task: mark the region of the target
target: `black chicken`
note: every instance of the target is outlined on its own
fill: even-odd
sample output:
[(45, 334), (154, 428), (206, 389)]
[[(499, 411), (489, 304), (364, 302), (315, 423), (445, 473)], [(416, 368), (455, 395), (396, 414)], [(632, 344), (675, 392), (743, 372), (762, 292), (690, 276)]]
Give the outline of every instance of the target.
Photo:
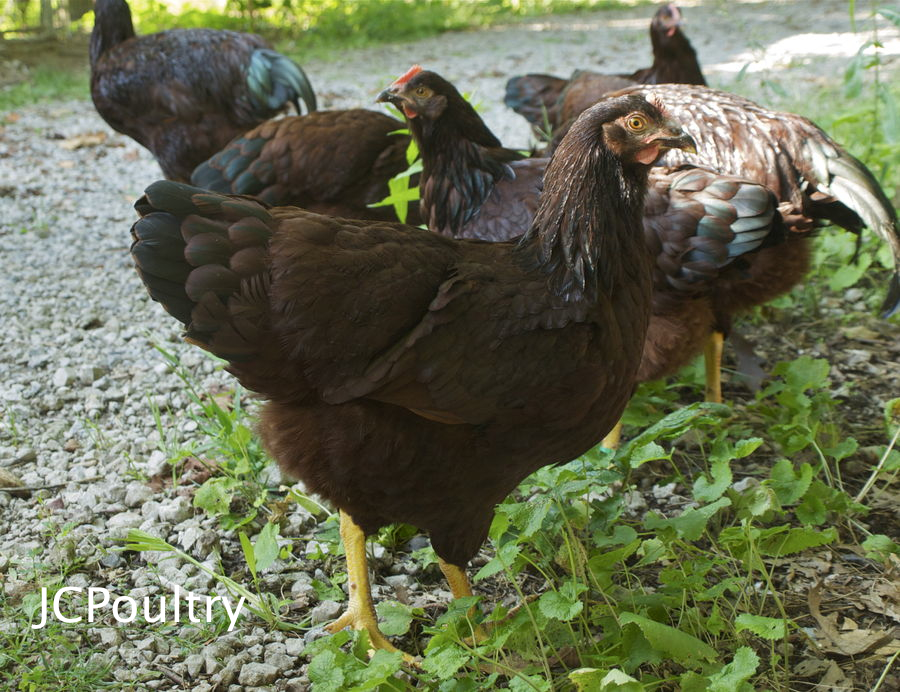
[(155, 182), (135, 206), (142, 217), (134, 226), (132, 254), (150, 294), (187, 327), (187, 340), (229, 361), (229, 370), (247, 387), (269, 397), (260, 427), (265, 444), (284, 469), (340, 508), (350, 587), (350, 608), (331, 628), (366, 628), (375, 647), (392, 648), (378, 628), (369, 589), (364, 547), (365, 535), (393, 522), (407, 522), (427, 530), (456, 597), (471, 594), (463, 567), (486, 537), (494, 507), (527, 475), (543, 465), (567, 461), (595, 445), (616, 421), (631, 394), (647, 323), (650, 298), (650, 265), (639, 227), (649, 165), (661, 149), (692, 146), (691, 139), (642, 97), (625, 97), (593, 107), (574, 125), (547, 168), (542, 203), (532, 226), (517, 244), (462, 241), (401, 224), (332, 218), (293, 208), (269, 208), (248, 199), (223, 196), (172, 182)]
[[(654, 167), (651, 172), (643, 222), (645, 240), (655, 259), (653, 311), (638, 380), (645, 381), (670, 375), (703, 350), (715, 324), (710, 293), (716, 290), (716, 280), (741, 270), (741, 256), (783, 240), (783, 230), (774, 197), (762, 184), (708, 170)], [(523, 159), (520, 153), (503, 147), (476, 112), (451, 83), (436, 74), (414, 66), (379, 95), (379, 100), (391, 102), (403, 111), (422, 155), (421, 211), (430, 229), (452, 237), (497, 241), (511, 240), (529, 226), (537, 208), (547, 159)], [(712, 390), (709, 398), (717, 400), (718, 395)]]
[(651, 21), (650, 32), (654, 60), (652, 65), (629, 74), (608, 75), (584, 70), (576, 70), (568, 80), (544, 74), (531, 74), (511, 78), (507, 83), (504, 101), (508, 107), (521, 115), (531, 124), (536, 135), (543, 139), (575, 113), (579, 113), (595, 103), (606, 93), (636, 84), (656, 84), (669, 83), (706, 84), (693, 47), (681, 30), (682, 14), (674, 4), (669, 3), (659, 8)]
[(311, 112), (316, 108), (315, 96), (301, 67), (275, 51), (258, 35), (230, 31), (202, 29), (177, 29), (136, 37), (129, 7), (125, 0), (95, 0), (95, 21), (90, 40), (91, 94), (98, 113), (114, 129), (134, 139), (153, 153), (167, 178), (188, 181), (194, 168), (225, 146), (230, 140), (280, 112), (291, 102), (300, 113), (299, 98)]
[[(389, 195), (388, 181), (408, 168), (406, 154), (410, 137), (396, 132), (404, 128), (403, 123), (382, 113), (363, 109), (322, 111), (268, 121), (233, 140), (221, 151), (195, 169), (191, 177), (191, 184), (216, 192), (252, 195), (269, 204), (300, 206), (308, 210), (340, 217), (382, 220), (397, 220), (392, 207), (370, 207)], [(406, 221), (412, 224), (419, 224), (418, 214), (414, 213)]]

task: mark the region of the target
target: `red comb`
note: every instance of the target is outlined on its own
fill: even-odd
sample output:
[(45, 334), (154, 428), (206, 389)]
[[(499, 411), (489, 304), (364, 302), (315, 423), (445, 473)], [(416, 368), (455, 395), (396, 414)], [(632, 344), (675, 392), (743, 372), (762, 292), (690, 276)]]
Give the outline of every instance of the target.
[(415, 64), (405, 73), (399, 77), (393, 82), (392, 86), (405, 84), (416, 75), (424, 69), (419, 65)]

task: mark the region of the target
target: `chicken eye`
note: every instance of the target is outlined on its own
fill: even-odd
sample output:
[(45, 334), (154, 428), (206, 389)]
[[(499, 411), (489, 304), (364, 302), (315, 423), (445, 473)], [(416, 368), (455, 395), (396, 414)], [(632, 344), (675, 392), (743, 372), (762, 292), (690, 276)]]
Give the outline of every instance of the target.
[(415, 90), (415, 94), (420, 97), (426, 97), (430, 95), (430, 89), (424, 86), (420, 86)]
[(635, 132), (640, 132), (646, 129), (648, 125), (648, 121), (644, 116), (636, 114), (628, 116), (626, 122), (626, 126), (631, 130)]

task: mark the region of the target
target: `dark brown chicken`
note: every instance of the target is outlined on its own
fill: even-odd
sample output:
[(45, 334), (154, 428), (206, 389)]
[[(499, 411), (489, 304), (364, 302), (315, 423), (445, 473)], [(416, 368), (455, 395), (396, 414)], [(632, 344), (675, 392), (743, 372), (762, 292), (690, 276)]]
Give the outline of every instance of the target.
[(460, 241), (401, 224), (341, 219), (224, 196), (170, 182), (155, 182), (135, 206), (143, 218), (134, 225), (132, 253), (150, 295), (187, 326), (187, 340), (229, 361), (229, 370), (247, 387), (268, 397), (261, 426), (264, 443), (283, 468), (340, 508), (349, 572), (351, 606), (331, 628), (367, 628), (374, 646), (392, 648), (377, 628), (365, 561), (365, 535), (396, 521), (427, 529), (455, 596), (471, 594), (463, 568), (486, 537), (494, 507), (528, 474), (543, 465), (567, 461), (595, 445), (616, 421), (632, 392), (650, 308), (650, 265), (639, 227), (648, 167), (662, 148), (691, 146), (690, 138), (641, 97), (626, 97), (593, 107), (574, 125), (546, 170), (543, 201), (531, 227), (518, 244)]
[(523, 153), (503, 147), (478, 114), (451, 83), (435, 73), (415, 65), (378, 96), (379, 102), (391, 102), (404, 113), (410, 132), (417, 142), (422, 159), (423, 168), (419, 182), (421, 214), (429, 229), (450, 237), (495, 241), (508, 240), (521, 235), (529, 227), (536, 212), (544, 173), (549, 159), (527, 159)]
[[(406, 153), (410, 139), (408, 135), (395, 133), (405, 127), (403, 123), (384, 114), (364, 109), (321, 111), (301, 116), (292, 116), (269, 121), (236, 138), (217, 154), (196, 168), (191, 177), (191, 184), (216, 192), (251, 195), (269, 204), (299, 206), (314, 212), (350, 218), (385, 220), (397, 220), (393, 207), (370, 207), (389, 195), (388, 181), (408, 168)], [(411, 224), (419, 224), (418, 214), (414, 213), (406, 221)]]
[(693, 47), (681, 30), (682, 14), (674, 4), (669, 3), (659, 8), (651, 21), (650, 34), (653, 52), (653, 65), (630, 74), (609, 75), (583, 70), (576, 70), (568, 80), (543, 74), (531, 74), (508, 79), (504, 103), (528, 121), (539, 138), (545, 138), (569, 118), (571, 113), (579, 113), (597, 101), (606, 93), (637, 84), (656, 84), (667, 83), (706, 84)]
[[(651, 173), (643, 220), (645, 240), (655, 259), (653, 311), (638, 380), (645, 381), (672, 374), (703, 350), (715, 324), (711, 294), (718, 279), (742, 270), (741, 256), (783, 240), (783, 230), (773, 194), (757, 183), (707, 170), (654, 167)], [(391, 102), (403, 111), (422, 155), (421, 208), (430, 229), (452, 237), (497, 241), (511, 240), (529, 227), (538, 205), (547, 159), (524, 159), (514, 150), (504, 149), (474, 109), (447, 80), (415, 65), (379, 95), (379, 100)]]
[(299, 113), (301, 97), (310, 111), (315, 110), (315, 96), (301, 67), (272, 49), (266, 41), (257, 35), (230, 31), (199, 29), (175, 29), (145, 36), (135, 36), (130, 10), (125, 0), (95, 0), (95, 22), (90, 39), (91, 95), (98, 113), (114, 129), (136, 140), (154, 155), (167, 178), (188, 181), (194, 168), (224, 147), (230, 140), (280, 112), (291, 102)]

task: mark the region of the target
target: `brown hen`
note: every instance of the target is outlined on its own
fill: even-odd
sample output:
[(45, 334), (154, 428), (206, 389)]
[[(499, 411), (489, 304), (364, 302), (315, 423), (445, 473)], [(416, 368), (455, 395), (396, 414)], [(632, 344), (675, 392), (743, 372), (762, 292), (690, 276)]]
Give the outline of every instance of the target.
[[(715, 325), (712, 294), (718, 292), (718, 282), (742, 270), (741, 256), (784, 240), (783, 229), (774, 196), (760, 184), (707, 170), (656, 167), (652, 169), (643, 219), (645, 240), (655, 260), (653, 309), (638, 380), (645, 381), (671, 375), (704, 349)], [(522, 159), (521, 153), (503, 148), (481, 118), (451, 83), (434, 73), (414, 66), (379, 95), (379, 100), (391, 102), (403, 111), (422, 156), (421, 209), (430, 229), (452, 237), (497, 241), (513, 239), (529, 227), (538, 205), (547, 159)]]
[(811, 245), (810, 235), (827, 221), (859, 235), (867, 227), (889, 246), (895, 265), (880, 312), (887, 318), (900, 308), (900, 240), (895, 209), (870, 171), (811, 121), (799, 115), (769, 110), (737, 95), (700, 86), (670, 84), (633, 87), (620, 93), (637, 93), (664, 102), (668, 113), (683, 122), (697, 143), (697, 154), (685, 155), (667, 153), (658, 165), (698, 164), (724, 173), (743, 176), (765, 186), (774, 196), (787, 229), (786, 242), (746, 257), (743, 269), (730, 271), (718, 280), (712, 297), (716, 329), (711, 349), (721, 355), (722, 339), (729, 332), (733, 315), (769, 301), (786, 292), (802, 280), (809, 268)]
[(340, 508), (352, 598), (347, 613), (331, 627), (366, 628), (375, 647), (392, 648), (378, 629), (368, 584), (363, 537), (393, 521), (411, 523), (427, 531), (456, 597), (471, 593), (462, 568), (486, 538), (494, 507), (528, 474), (544, 465), (568, 461), (597, 443), (616, 421), (631, 394), (647, 323), (652, 278), (639, 224), (649, 165), (660, 149), (692, 145), (680, 130), (642, 97), (626, 97), (593, 107), (574, 125), (547, 168), (541, 206), (528, 232), (516, 243), (461, 241), (400, 224), (332, 218), (293, 208), (269, 208), (245, 198), (231, 198), (170, 182), (155, 182), (136, 206), (142, 218), (134, 225), (132, 253), (150, 295), (187, 326), (187, 340), (229, 361), (229, 370), (246, 386), (268, 397), (261, 426), (264, 443), (283, 468)]
[(668, 3), (659, 8), (651, 21), (650, 34), (654, 58), (652, 65), (629, 74), (610, 75), (577, 69), (568, 80), (544, 74), (530, 74), (512, 78), (507, 82), (504, 100), (507, 106), (524, 117), (530, 123), (536, 135), (541, 139), (545, 139), (569, 118), (571, 113), (579, 113), (598, 101), (604, 94), (636, 84), (656, 84), (667, 83), (706, 84), (693, 47), (681, 30), (682, 14), (674, 4)]
[[(389, 195), (388, 181), (408, 168), (406, 153), (410, 137), (396, 132), (404, 128), (403, 123), (382, 113), (363, 109), (321, 111), (268, 121), (231, 141), (224, 149), (196, 168), (191, 177), (191, 184), (216, 192), (251, 195), (269, 204), (299, 206), (314, 212), (349, 218), (398, 221), (393, 207), (371, 206)], [(411, 224), (420, 223), (416, 210), (406, 221)]]

